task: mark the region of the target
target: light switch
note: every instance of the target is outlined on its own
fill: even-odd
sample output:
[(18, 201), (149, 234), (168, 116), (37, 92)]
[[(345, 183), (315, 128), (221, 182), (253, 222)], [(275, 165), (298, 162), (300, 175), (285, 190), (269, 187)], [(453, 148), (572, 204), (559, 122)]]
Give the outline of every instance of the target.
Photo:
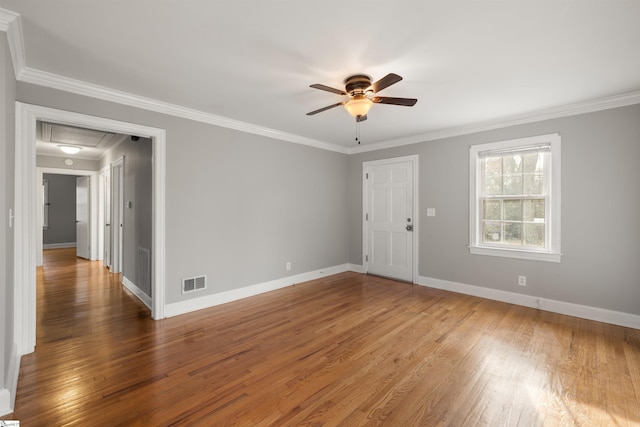
[(435, 208), (427, 208), (427, 216), (432, 217), (434, 217), (436, 215), (435, 210)]

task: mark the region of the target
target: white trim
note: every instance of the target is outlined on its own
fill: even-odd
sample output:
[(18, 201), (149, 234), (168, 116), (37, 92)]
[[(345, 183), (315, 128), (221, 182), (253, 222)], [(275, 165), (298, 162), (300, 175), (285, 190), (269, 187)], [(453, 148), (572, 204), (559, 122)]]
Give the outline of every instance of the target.
[(352, 147), (348, 150), (346, 154), (355, 154), (420, 143), (482, 132), (524, 124), (538, 122), (553, 119), (567, 117), (610, 109), (632, 105), (640, 104), (640, 91), (635, 91), (591, 100), (579, 103), (565, 105), (518, 115), (467, 125), (437, 130), (407, 137)]
[(169, 304), (165, 308), (166, 317), (171, 317), (207, 308), (272, 291), (300, 283), (344, 272), (349, 271), (349, 263), (335, 266), (274, 280), (218, 293)]
[(7, 33), (7, 39), (11, 55), (14, 68), (14, 72), (17, 80), (21, 77), (22, 73), (26, 66), (25, 57), (25, 53), (22, 28), (20, 15), (7, 9), (0, 8), (0, 31), (3, 31)]
[(601, 308), (582, 305), (511, 292), (477, 286), (421, 276), (417, 284), (424, 286), (493, 300), (566, 315), (591, 320), (637, 329), (640, 329), (640, 316)]
[(346, 154), (347, 148), (334, 144), (257, 125), (173, 104), (166, 102), (144, 97), (126, 92), (120, 91), (55, 74), (26, 67), (25, 66), (20, 77), (20, 81), (47, 87), (94, 98), (170, 115), (235, 130), (322, 149)]
[(11, 405), (11, 395), (10, 391), (6, 388), (0, 388), (0, 416), (6, 415), (12, 413), (13, 409)]
[(349, 263), (348, 266), (348, 271), (350, 271), (358, 273), (364, 273), (364, 267), (361, 265), (360, 265)]
[(56, 243), (44, 244), (42, 245), (43, 249), (53, 249), (70, 248), (74, 248), (78, 245), (77, 244), (76, 242), (69, 242), (65, 243)]
[(362, 225), (362, 273), (368, 273), (368, 262), (366, 258), (368, 250), (368, 222), (364, 219), (367, 213), (368, 201), (368, 180), (365, 178), (369, 167), (373, 166), (391, 164), (403, 162), (411, 162), (413, 173), (413, 211), (412, 215), (413, 219), (413, 241), (412, 280), (414, 284), (418, 277), (419, 249), (419, 155), (409, 155), (400, 157), (382, 159), (371, 161), (366, 161), (362, 163), (362, 211), (361, 215)]
[(152, 138), (153, 148), (153, 207), (152, 294), (153, 298), (152, 315), (154, 319), (164, 318), (165, 286), (165, 170), (166, 130), (39, 106), (16, 102), (15, 194), (14, 269), (16, 287), (14, 295), (14, 335), (21, 353), (26, 354), (33, 352), (35, 347), (36, 285), (37, 246), (36, 237), (37, 222), (36, 167), (35, 133), (37, 120), (44, 120), (50, 122), (127, 134), (133, 134)]
[(511, 249), (491, 248), (485, 247), (469, 246), (470, 254), (479, 255), (500, 257), (509, 258), (551, 262), (561, 263), (562, 253), (553, 253), (529, 251), (523, 250)]
[(151, 309), (152, 305), (152, 298), (146, 294), (141, 290), (133, 282), (123, 275), (122, 278), (122, 282), (123, 286), (127, 289), (144, 304), (147, 308)]
[(19, 377), (20, 361), (20, 353), (17, 345), (14, 341), (9, 361), (9, 364), (5, 381), (5, 388), (0, 389), (0, 416), (8, 414), (12, 412), (15, 405), (18, 377)]
[[(37, 178), (36, 181), (37, 201), (42, 200), (41, 194), (42, 188), (40, 184), (42, 182), (44, 174), (90, 176), (90, 260), (99, 260), (98, 241), (97, 195), (98, 189), (97, 171), (77, 169), (52, 168), (44, 167), (36, 167)], [(36, 246), (37, 266), (41, 266), (43, 262), (42, 250), (44, 249), (43, 240), (43, 230), (41, 226), (36, 226)], [(42, 213), (41, 209), (37, 208), (36, 213), (37, 224), (42, 224)]]

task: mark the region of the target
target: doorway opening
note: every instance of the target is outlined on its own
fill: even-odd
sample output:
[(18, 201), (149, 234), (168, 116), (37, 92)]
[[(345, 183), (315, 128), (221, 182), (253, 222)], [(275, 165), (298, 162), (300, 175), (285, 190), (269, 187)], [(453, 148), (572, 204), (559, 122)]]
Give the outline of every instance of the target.
[[(35, 348), (36, 326), (36, 267), (38, 263), (38, 239), (38, 212), (40, 204), (38, 199), (36, 157), (36, 122), (41, 121), (150, 138), (152, 142), (152, 218), (152, 234), (151, 281), (152, 291), (151, 312), (154, 319), (164, 318), (165, 280), (164, 274), (165, 244), (165, 167), (166, 133), (164, 129), (156, 128), (28, 104), (16, 102), (16, 184), (15, 253), (14, 265), (16, 282), (14, 329), (20, 355), (31, 353)], [(96, 190), (94, 194), (98, 195), (97, 188), (98, 179), (94, 179)]]

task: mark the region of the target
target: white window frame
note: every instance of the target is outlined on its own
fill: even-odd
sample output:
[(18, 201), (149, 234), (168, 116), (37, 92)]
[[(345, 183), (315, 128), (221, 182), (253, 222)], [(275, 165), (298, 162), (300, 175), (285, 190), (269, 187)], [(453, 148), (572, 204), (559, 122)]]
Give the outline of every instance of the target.
[[(561, 167), (561, 138), (559, 134), (542, 135), (475, 145), (470, 146), (470, 241), (469, 248), (471, 254), (513, 258), (552, 262), (560, 262), (561, 258), (561, 197)], [(542, 249), (522, 247), (512, 247), (505, 245), (500, 246), (483, 244), (481, 237), (481, 211), (482, 207), (480, 201), (482, 190), (481, 186), (483, 181), (481, 164), (482, 160), (480, 153), (489, 151), (516, 150), (520, 148), (527, 148), (537, 145), (546, 145), (550, 145), (549, 161), (544, 173), (548, 176), (547, 201), (545, 208), (546, 214), (546, 247)]]

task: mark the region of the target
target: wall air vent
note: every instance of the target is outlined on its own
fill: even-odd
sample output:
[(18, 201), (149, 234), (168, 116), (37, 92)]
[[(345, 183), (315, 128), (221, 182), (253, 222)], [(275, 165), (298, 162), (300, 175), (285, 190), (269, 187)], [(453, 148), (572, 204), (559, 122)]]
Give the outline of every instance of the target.
[(196, 276), (198, 277), (186, 278), (182, 280), (182, 293), (187, 293), (199, 290), (206, 289), (206, 276)]

